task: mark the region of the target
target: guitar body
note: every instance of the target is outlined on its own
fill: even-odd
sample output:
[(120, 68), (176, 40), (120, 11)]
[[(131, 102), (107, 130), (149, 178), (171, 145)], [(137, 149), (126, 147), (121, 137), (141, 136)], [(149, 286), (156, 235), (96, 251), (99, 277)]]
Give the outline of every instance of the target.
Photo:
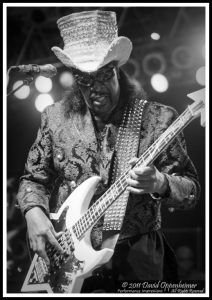
[(23, 292), (37, 292), (60, 293), (79, 293), (81, 289), (84, 279), (92, 275), (92, 270), (105, 263), (110, 260), (114, 252), (112, 249), (106, 248), (96, 252), (91, 245), (90, 234), (92, 228), (86, 231), (83, 237), (79, 241), (72, 229), (73, 226), (88, 209), (90, 201), (101, 178), (97, 176), (93, 176), (85, 181), (77, 188), (72, 193), (63, 204), (57, 213), (50, 216), (53, 224), (56, 231), (63, 231), (64, 235), (59, 239), (59, 243), (68, 249), (68, 254), (67, 254), (59, 259), (55, 258), (54, 252), (49, 254), (51, 265), (53, 265), (52, 270), (48, 270), (43, 259), (36, 254), (35, 254), (21, 290)]

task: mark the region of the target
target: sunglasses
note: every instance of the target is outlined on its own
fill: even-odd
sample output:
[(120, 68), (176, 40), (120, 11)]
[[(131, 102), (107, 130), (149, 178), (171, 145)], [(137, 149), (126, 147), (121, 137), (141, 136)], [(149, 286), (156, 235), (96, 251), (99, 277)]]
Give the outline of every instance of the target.
[(73, 70), (72, 70), (74, 77), (78, 84), (82, 86), (89, 87), (93, 86), (95, 81), (104, 82), (108, 81), (114, 77), (115, 73), (114, 71), (115, 65), (114, 63), (111, 63), (101, 69), (94, 75), (87, 73), (80, 72), (80, 71), (75, 69)]

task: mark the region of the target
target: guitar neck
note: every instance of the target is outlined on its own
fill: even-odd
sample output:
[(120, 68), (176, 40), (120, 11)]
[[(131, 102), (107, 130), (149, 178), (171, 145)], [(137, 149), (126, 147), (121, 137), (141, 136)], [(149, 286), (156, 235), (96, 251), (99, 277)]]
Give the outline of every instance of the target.
[[(132, 169), (130, 168), (121, 175), (118, 179), (84, 214), (74, 225), (72, 229), (76, 232), (80, 232), (77, 237), (80, 239), (89, 228), (95, 224), (98, 220), (106, 211), (113, 202), (123, 193), (127, 186), (127, 180), (129, 176), (129, 171)], [(167, 129), (143, 154), (138, 160), (134, 167), (150, 165), (159, 155), (172, 141), (177, 135), (180, 132), (195, 118), (188, 106), (188, 108), (167, 128)]]

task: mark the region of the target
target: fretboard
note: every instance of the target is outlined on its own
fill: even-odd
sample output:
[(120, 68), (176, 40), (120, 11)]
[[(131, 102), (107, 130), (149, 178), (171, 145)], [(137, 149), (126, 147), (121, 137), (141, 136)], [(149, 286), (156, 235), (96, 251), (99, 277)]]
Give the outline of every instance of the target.
[[(130, 167), (126, 172), (121, 175), (115, 183), (111, 185), (109, 189), (86, 211), (78, 221), (74, 224), (72, 228), (78, 239), (82, 238), (87, 230), (94, 225), (116, 199), (123, 193), (127, 186), (127, 180), (129, 176), (129, 172), (131, 169)], [(143, 154), (138, 160), (134, 167), (150, 165), (160, 154), (172, 141), (176, 137), (178, 133), (182, 131), (194, 118), (189, 108), (187, 108), (163, 133)], [(122, 208), (120, 205), (120, 211)]]

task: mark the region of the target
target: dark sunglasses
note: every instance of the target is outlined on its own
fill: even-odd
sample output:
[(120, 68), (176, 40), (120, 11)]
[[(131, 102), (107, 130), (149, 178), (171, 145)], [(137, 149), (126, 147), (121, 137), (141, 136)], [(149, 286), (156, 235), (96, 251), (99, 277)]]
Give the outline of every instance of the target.
[(93, 85), (95, 81), (104, 82), (108, 81), (113, 78), (115, 74), (114, 72), (115, 64), (110, 63), (110, 64), (106, 66), (101, 69), (94, 75), (87, 73), (80, 72), (79, 70), (72, 70), (74, 77), (78, 84), (84, 86), (89, 87), (93, 86)]

